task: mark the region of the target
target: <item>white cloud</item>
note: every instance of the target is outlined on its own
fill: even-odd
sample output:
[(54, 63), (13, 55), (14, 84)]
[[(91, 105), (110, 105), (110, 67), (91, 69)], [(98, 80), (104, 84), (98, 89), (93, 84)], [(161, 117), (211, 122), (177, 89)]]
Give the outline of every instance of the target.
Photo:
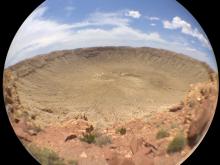
[[(166, 49), (182, 53), (190, 56), (204, 61), (207, 60), (206, 54), (194, 48), (192, 48), (188, 45), (179, 42), (168, 41), (161, 38), (160, 34), (156, 32), (151, 32), (147, 33), (134, 28), (129, 25), (130, 21), (131, 20), (124, 16), (124, 12), (109, 13), (97, 12), (92, 14), (85, 20), (71, 24), (66, 24), (60, 23), (54, 20), (48, 19), (43, 17), (43, 15), (47, 9), (42, 7), (36, 10), (24, 23), (19, 30), (14, 39), (9, 50), (8, 55), (6, 61), (6, 67), (24, 59), (32, 57), (36, 55), (50, 52), (56, 50), (71, 49), (83, 47), (104, 46), (129, 46), (142, 47), (147, 46)], [(109, 28), (103, 28), (103, 26), (107, 27)]]
[(152, 26), (156, 26), (156, 24), (154, 23), (149, 24)]
[(139, 11), (131, 10), (129, 11), (124, 15), (134, 18), (140, 18), (141, 17), (141, 13)]
[[(128, 25), (130, 21), (131, 20), (122, 16), (124, 15), (123, 11), (120, 11), (116, 12), (107, 12), (109, 13), (103, 12), (97, 12), (90, 14), (89, 18), (85, 21), (88, 22), (92, 25), (92, 24), (95, 25), (105, 25), (122, 26), (128, 26)], [(84, 20), (83, 22), (85, 22)]]
[(181, 29), (181, 32), (187, 35), (189, 35), (196, 38), (205, 46), (209, 48), (210, 48), (210, 45), (208, 41), (203, 34), (199, 32), (197, 28), (192, 28), (191, 24), (181, 19), (180, 17), (176, 16), (171, 20), (173, 21), (169, 21), (167, 20), (163, 21), (163, 24), (164, 28), (169, 29)]
[[(161, 38), (159, 34), (154, 32), (150, 33), (145, 33), (129, 26), (130, 20), (123, 16), (123, 12), (109, 13), (96, 12), (92, 14), (85, 20), (71, 24), (66, 24), (60, 23), (54, 20), (44, 18), (43, 15), (48, 8), (42, 7), (36, 10), (24, 23), (19, 30), (14, 39), (9, 50), (8, 55), (6, 61), (6, 66), (11, 65), (26, 58), (29, 58), (38, 54), (45, 53), (56, 50), (65, 49), (71, 49), (80, 47), (99, 46), (107, 46), (132, 45), (137, 46), (141, 44), (144, 46), (150, 41), (159, 42), (164, 42)], [(110, 26), (110, 28), (102, 28), (102, 26)]]
[(84, 47), (103, 46), (122, 46), (133, 45), (137, 46), (141, 43), (145, 44), (149, 41), (155, 41), (159, 42), (160, 40), (162, 43), (162, 40), (159, 35), (159, 34), (155, 33), (151, 33), (147, 34), (141, 32), (129, 27), (123, 26), (125, 27), (116, 27), (110, 30), (106, 30), (98, 28), (91, 29), (91, 28), (80, 30), (73, 34), (74, 35), (70, 38), (69, 38), (68, 42), (64, 43), (63, 47), (69, 47), (70, 45), (70, 48), (77, 47)]
[(96, 12), (89, 15), (88, 18), (80, 22), (72, 23), (74, 24), (69, 24), (70, 27), (75, 29), (78, 28), (84, 28), (90, 26), (102, 26), (106, 25), (113, 26), (128, 26), (131, 20), (122, 16), (124, 15), (122, 11), (118, 11), (120, 12), (111, 12), (107, 13), (103, 12)]
[(149, 20), (153, 21), (157, 21), (161, 19), (158, 17), (153, 16), (151, 17), (147, 16), (146, 18)]

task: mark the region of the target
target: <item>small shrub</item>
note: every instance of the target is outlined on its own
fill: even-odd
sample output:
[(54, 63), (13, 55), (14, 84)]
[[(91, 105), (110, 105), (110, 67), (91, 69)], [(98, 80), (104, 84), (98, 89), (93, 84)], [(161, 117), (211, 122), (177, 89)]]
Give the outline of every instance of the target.
[(166, 130), (162, 129), (160, 129), (157, 134), (156, 137), (156, 139), (161, 139), (169, 136), (169, 134)]
[(180, 134), (178, 135), (172, 140), (168, 146), (167, 151), (168, 153), (172, 153), (181, 151), (184, 147), (186, 143), (186, 139), (183, 134)]
[(28, 147), (28, 148), (30, 152), (40, 163), (40, 164), (45, 165), (65, 165), (64, 160), (59, 157), (55, 152), (49, 149), (45, 148), (42, 149), (32, 145)]
[(78, 162), (76, 160), (73, 160), (69, 161), (68, 165), (78, 165)]
[(31, 135), (36, 135), (43, 130), (42, 129), (41, 127), (36, 125), (33, 123), (28, 123), (31, 125), (28, 125), (28, 132), (26, 133), (29, 133)]
[(158, 128), (161, 126), (161, 123), (155, 123), (157, 129)]
[(35, 120), (37, 115), (36, 114), (32, 114), (31, 117), (32, 120)]
[(188, 106), (191, 108), (193, 108), (196, 104), (194, 100), (190, 100), (188, 103)]
[(92, 134), (96, 136), (97, 137), (103, 136), (102, 135), (102, 133), (100, 129), (96, 128), (92, 131)]
[(178, 127), (177, 123), (172, 123), (171, 125), (171, 129), (173, 129), (178, 128)]
[(187, 142), (190, 147), (192, 147), (196, 145), (199, 141), (201, 138), (202, 134), (198, 134), (191, 137), (188, 137)]
[(99, 136), (101, 137), (97, 137), (95, 141), (95, 142), (97, 145), (102, 146), (107, 144), (111, 144), (111, 138), (108, 136)]
[(86, 133), (91, 133), (94, 129), (93, 125), (90, 125), (90, 127), (86, 128)]
[(84, 134), (82, 138), (80, 139), (81, 141), (89, 143), (89, 144), (94, 143), (95, 143), (96, 137), (94, 134), (90, 133), (88, 134)]
[(42, 130), (43, 129), (39, 126), (34, 126), (32, 129), (37, 133), (41, 132)]
[(118, 128), (116, 131), (116, 133), (120, 133), (120, 135), (125, 135), (126, 133), (126, 128), (125, 128), (121, 127), (123, 128)]

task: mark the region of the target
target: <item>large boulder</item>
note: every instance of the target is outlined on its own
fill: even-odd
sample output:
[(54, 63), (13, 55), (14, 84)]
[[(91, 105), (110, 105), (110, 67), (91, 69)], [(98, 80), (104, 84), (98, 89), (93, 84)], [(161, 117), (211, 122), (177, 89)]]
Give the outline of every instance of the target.
[(189, 107), (188, 111), (191, 111), (191, 121), (189, 127), (188, 133), (187, 134), (188, 138), (188, 142), (190, 146), (194, 146), (200, 139), (203, 135), (207, 129), (209, 125), (214, 114), (217, 98), (217, 92), (216, 85), (211, 83), (206, 83), (208, 84), (202, 84), (198, 86), (195, 87), (195, 90), (191, 96), (191, 101), (194, 97), (197, 100), (193, 100), (194, 104), (193, 106)]

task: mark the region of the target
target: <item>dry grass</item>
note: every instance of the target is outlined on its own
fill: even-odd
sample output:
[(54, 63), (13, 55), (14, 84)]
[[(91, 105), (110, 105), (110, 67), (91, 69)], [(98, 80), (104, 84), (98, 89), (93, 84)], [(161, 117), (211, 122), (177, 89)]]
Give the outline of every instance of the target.
[(90, 133), (86, 134), (84, 134), (82, 138), (79, 139), (84, 142), (85, 142), (90, 144), (95, 143), (96, 137), (94, 134)]
[(33, 145), (29, 145), (28, 148), (28, 149), (33, 156), (34, 158), (35, 156), (36, 160), (38, 160), (40, 164), (45, 165), (66, 165), (66, 162), (65, 164), (64, 159), (60, 158), (55, 152), (47, 148), (43, 148), (43, 149), (37, 147)]
[(161, 139), (169, 136), (169, 135), (168, 131), (164, 129), (160, 129), (156, 135), (156, 139)]
[(96, 138), (95, 140), (95, 144), (97, 144), (99, 146), (108, 145), (106, 144), (111, 144), (112, 142), (111, 138), (109, 136), (103, 135), (101, 136)]
[(167, 150), (168, 153), (172, 153), (181, 151), (185, 146), (186, 144), (186, 139), (183, 134), (178, 134), (169, 144)]
[(126, 133), (126, 128), (122, 127), (117, 129), (116, 128), (116, 133), (119, 133), (121, 135), (125, 135)]

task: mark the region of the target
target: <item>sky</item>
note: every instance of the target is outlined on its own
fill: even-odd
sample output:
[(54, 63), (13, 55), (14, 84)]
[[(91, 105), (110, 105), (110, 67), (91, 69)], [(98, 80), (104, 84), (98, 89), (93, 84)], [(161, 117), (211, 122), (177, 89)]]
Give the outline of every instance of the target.
[(199, 24), (186, 9), (174, 0), (88, 0), (47, 0), (36, 9), (33, 12), (24, 22), (15, 36), (9, 49), (5, 64), (5, 68), (25, 59), (41, 54), (45, 54), (57, 50), (73, 49), (85, 47), (106, 46), (121, 46), (144, 47), (151, 47), (170, 50), (175, 52), (180, 53), (205, 62), (210, 65), (213, 69), (217, 70), (216, 60), (212, 49), (207, 37)]

